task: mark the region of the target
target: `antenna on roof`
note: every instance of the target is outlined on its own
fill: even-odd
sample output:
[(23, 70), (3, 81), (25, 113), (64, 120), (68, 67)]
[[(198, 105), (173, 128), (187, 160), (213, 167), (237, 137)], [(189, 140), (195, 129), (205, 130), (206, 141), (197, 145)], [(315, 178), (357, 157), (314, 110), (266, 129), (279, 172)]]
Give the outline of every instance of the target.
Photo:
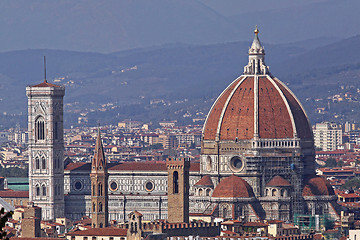
[(46, 56), (44, 56), (44, 82), (47, 82), (46, 77)]

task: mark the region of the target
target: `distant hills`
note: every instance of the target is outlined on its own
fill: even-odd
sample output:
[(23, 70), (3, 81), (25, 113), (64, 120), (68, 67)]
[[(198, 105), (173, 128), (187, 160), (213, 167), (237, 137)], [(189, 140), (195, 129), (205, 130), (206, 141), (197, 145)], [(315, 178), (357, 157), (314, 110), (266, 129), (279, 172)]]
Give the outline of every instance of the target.
[[(202, 112), (206, 114), (213, 101), (230, 82), (242, 73), (243, 67), (247, 62), (247, 51), (251, 41), (209, 45), (193, 45), (177, 44), (146, 48), (141, 48), (107, 54), (53, 50), (25, 50), (0, 53), (0, 85), (1, 93), (0, 110), (8, 114), (21, 112), (26, 116), (26, 105), (25, 86), (43, 81), (42, 58), (46, 54), (48, 62), (48, 79), (51, 83), (56, 79), (58, 83), (66, 85), (65, 103), (70, 104), (64, 109), (73, 111), (67, 115), (68, 124), (74, 124), (79, 113), (87, 108), (93, 124), (99, 118), (103, 118), (109, 123), (119, 121), (125, 118), (130, 118), (147, 122), (151, 121), (155, 122), (162, 119), (183, 118), (183, 114), (188, 111), (193, 117), (196, 112)], [(356, 54), (360, 45), (360, 36), (355, 36), (329, 45), (313, 48), (309, 46), (304, 48), (303, 43), (273, 45), (264, 43), (266, 52), (266, 62), (270, 67), (271, 72), (290, 87), (304, 104), (313, 122), (321, 120), (314, 110), (315, 104), (304, 100), (308, 98), (326, 97), (338, 91), (340, 85), (350, 84), (359, 86), (360, 61)], [(94, 110), (107, 103), (112, 103), (114, 107), (104, 112)], [(165, 100), (165, 104), (155, 105), (149, 103), (155, 99)]]

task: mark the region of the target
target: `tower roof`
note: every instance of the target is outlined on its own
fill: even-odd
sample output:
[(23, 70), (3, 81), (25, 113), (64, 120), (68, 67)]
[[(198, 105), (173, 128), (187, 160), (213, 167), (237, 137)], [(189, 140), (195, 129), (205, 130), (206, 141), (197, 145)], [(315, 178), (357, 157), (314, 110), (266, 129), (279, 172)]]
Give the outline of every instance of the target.
[(291, 186), (291, 185), (287, 180), (282, 177), (278, 175), (274, 177), (266, 184), (266, 186), (270, 186), (279, 187)]
[(59, 85), (51, 84), (53, 83), (48, 83), (47, 80), (45, 80), (41, 83), (36, 85), (32, 85), (31, 87), (60, 87)]
[(100, 171), (98, 170), (105, 171), (106, 169), (106, 161), (105, 157), (102, 143), (101, 139), (100, 128), (98, 130), (98, 134), (96, 142), (95, 149), (94, 157), (92, 161), (92, 171)]
[(210, 176), (208, 175), (206, 175), (202, 177), (195, 185), (195, 186), (199, 186), (212, 187), (214, 186)]

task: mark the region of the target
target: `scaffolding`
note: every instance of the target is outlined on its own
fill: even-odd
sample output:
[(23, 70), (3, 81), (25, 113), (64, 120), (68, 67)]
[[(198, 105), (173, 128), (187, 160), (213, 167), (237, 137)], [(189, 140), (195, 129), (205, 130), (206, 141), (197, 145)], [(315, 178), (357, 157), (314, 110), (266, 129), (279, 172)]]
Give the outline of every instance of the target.
[(305, 214), (305, 204), (302, 195), (303, 186), (304, 166), (301, 156), (296, 149), (287, 150), (281, 149), (276, 149), (275, 151), (263, 152), (260, 155), (248, 160), (248, 166), (249, 172), (260, 172), (262, 176), (261, 183), (261, 188), (263, 192), (266, 187), (266, 183), (270, 181), (274, 177), (278, 175), (290, 180), (293, 187), (293, 190), (291, 194), (291, 199), (290, 214), (294, 216), (296, 214)]
[(328, 215), (311, 215), (299, 214), (295, 214), (294, 217), (294, 225), (299, 227), (299, 230), (303, 233), (318, 232), (322, 230), (323, 229), (328, 227), (327, 224), (333, 222), (333, 219)]

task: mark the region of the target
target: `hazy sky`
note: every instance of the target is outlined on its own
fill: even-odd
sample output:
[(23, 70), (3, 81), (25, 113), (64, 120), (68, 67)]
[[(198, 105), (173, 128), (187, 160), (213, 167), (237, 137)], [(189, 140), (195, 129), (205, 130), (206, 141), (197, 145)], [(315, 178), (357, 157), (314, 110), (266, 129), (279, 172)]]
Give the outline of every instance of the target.
[(266, 11), (270, 10), (292, 8), (307, 5), (314, 3), (325, 3), (329, 0), (220, 0), (222, 1), (216, 0), (198, 0), (206, 5), (212, 8), (222, 14), (226, 16), (230, 16), (237, 15), (243, 13), (251, 12)]
[(202, 44), (209, 44), (250, 40), (255, 25), (259, 25), (262, 40), (271, 43), (281, 43), (294, 42), (325, 37), (334, 39), (347, 38), (360, 33), (358, 26), (360, 4), (360, 0), (120, 0), (106, 0), (102, 1), (94, 0), (2, 0), (0, 4), (0, 52), (19, 49), (37, 49), (41, 48), (101, 52), (111, 52), (141, 47), (146, 47), (171, 43)]

